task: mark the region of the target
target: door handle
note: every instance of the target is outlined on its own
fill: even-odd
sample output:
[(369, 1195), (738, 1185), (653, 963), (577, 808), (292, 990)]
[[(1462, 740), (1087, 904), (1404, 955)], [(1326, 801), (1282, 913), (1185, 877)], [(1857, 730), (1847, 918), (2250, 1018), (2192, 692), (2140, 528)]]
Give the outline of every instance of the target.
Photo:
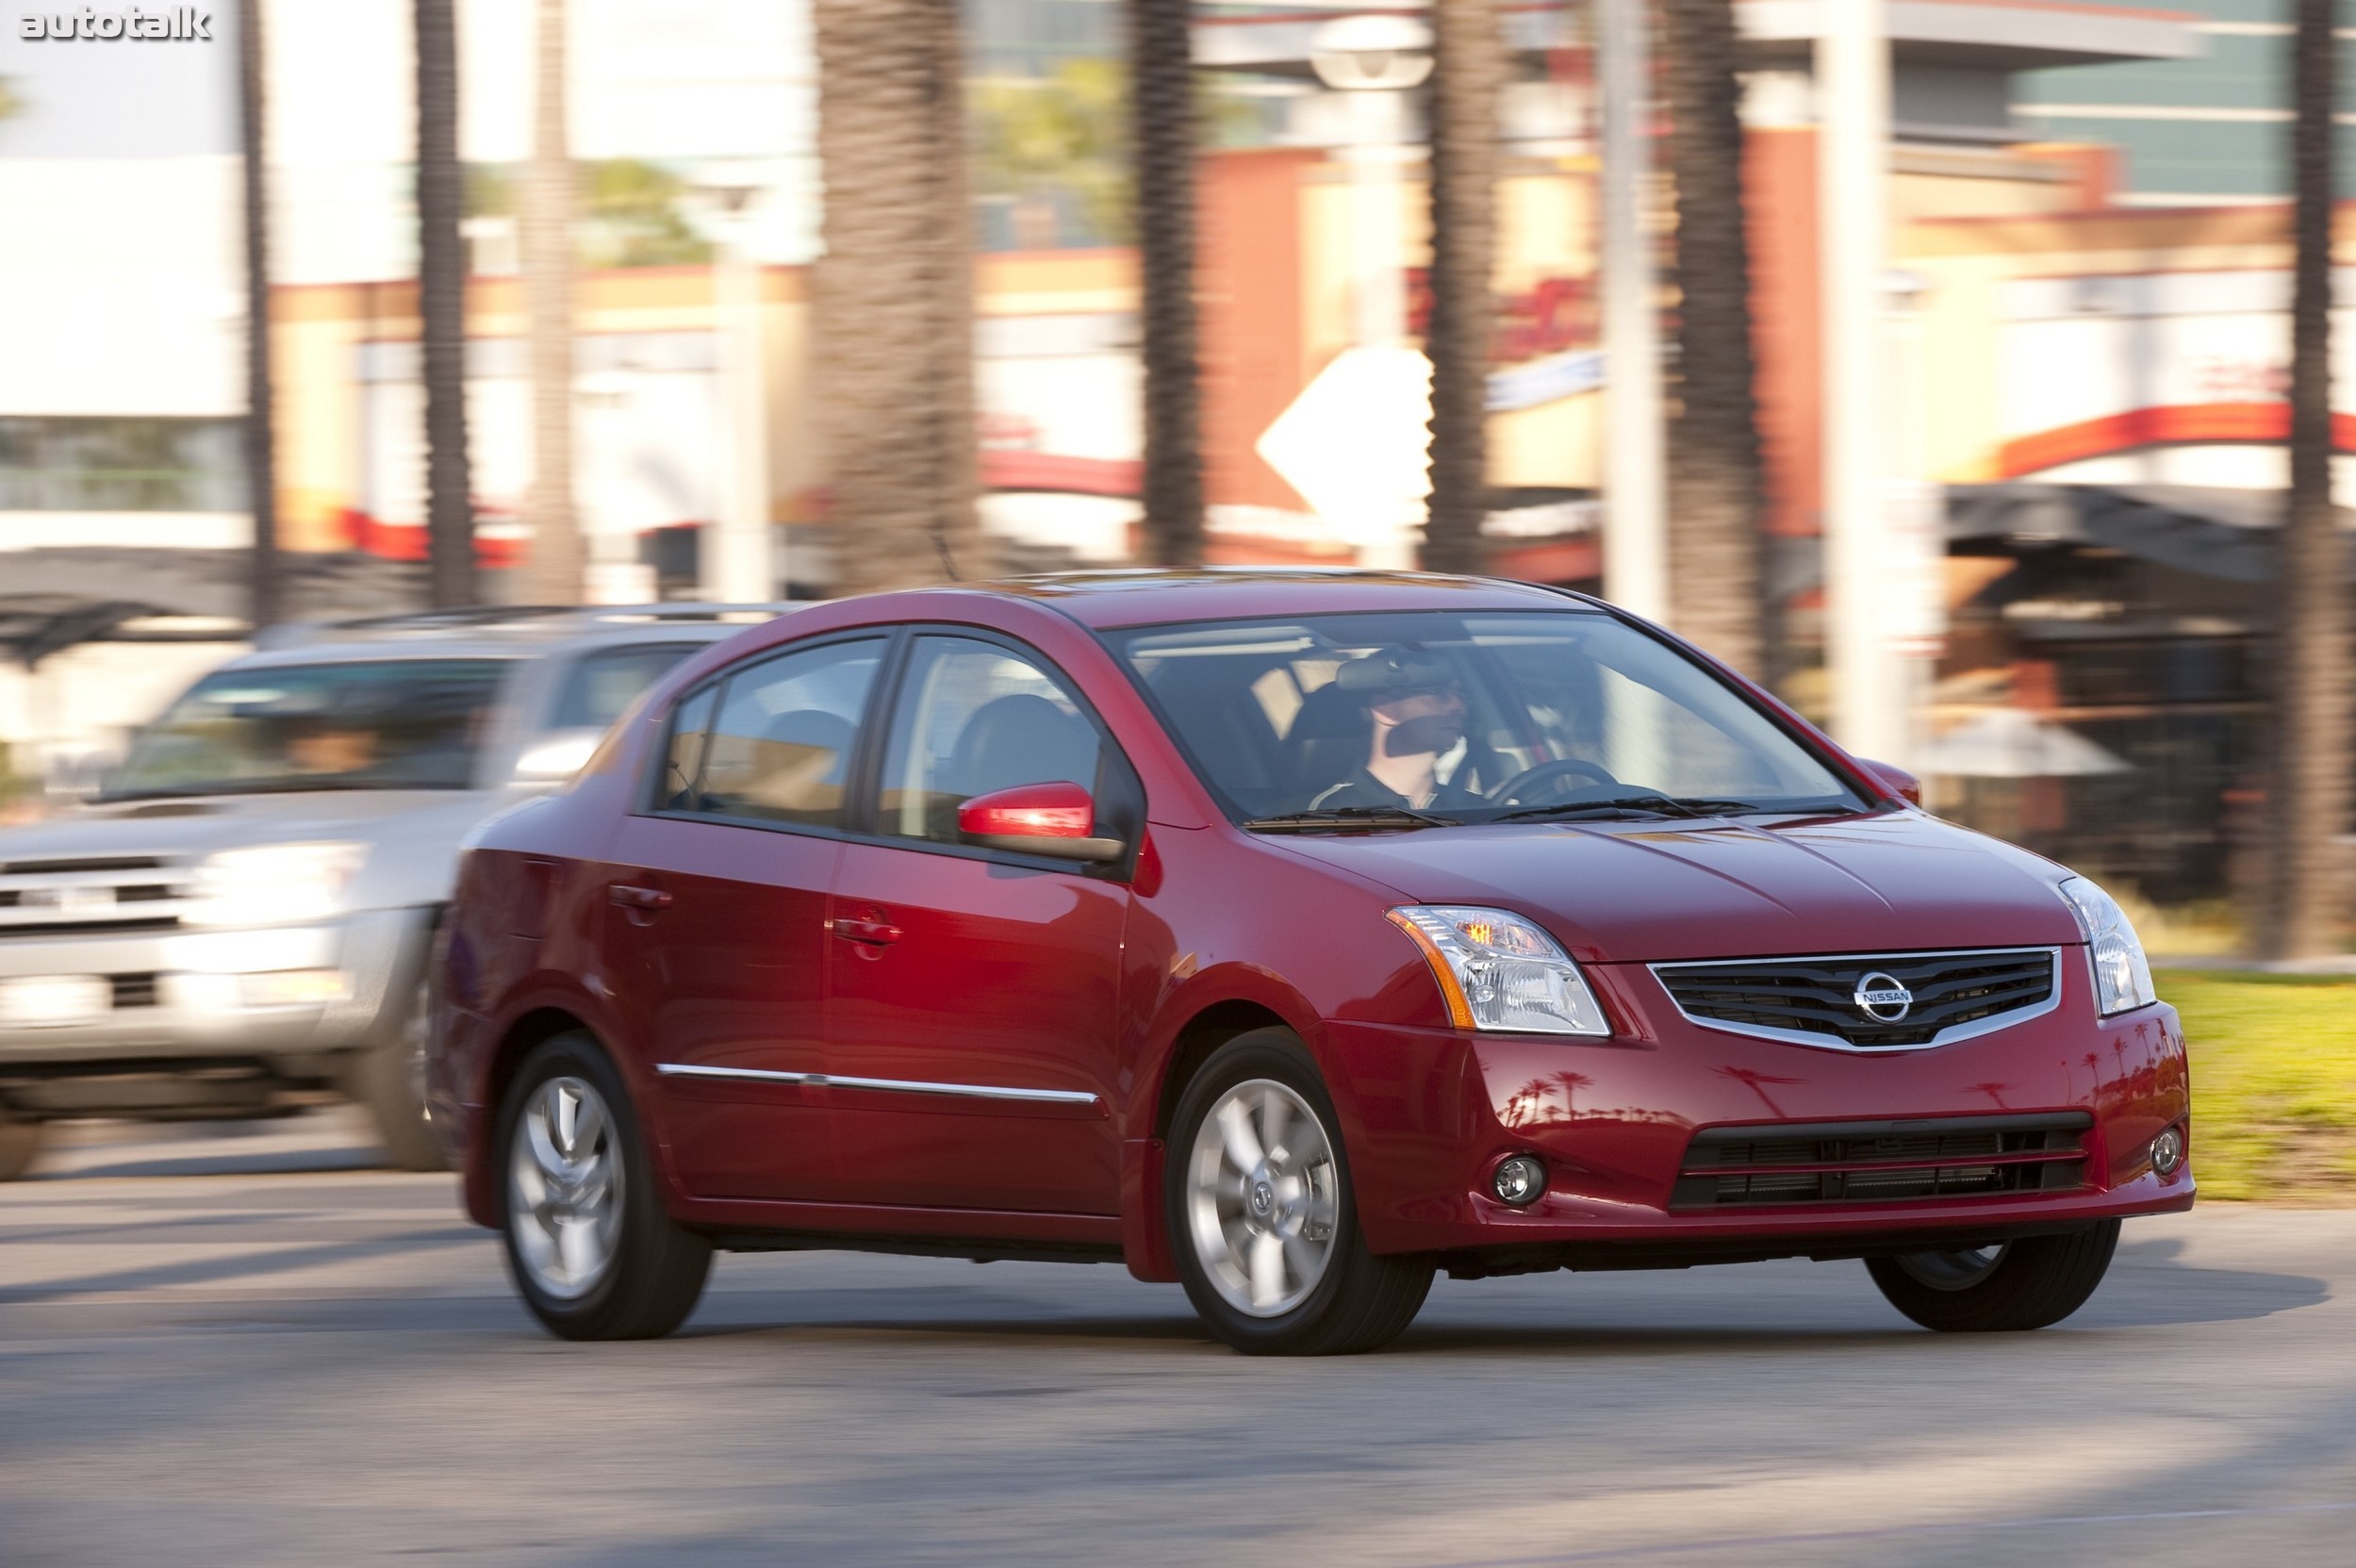
[(836, 936), (847, 940), (876, 946), (889, 945), (899, 940), (903, 933), (899, 926), (879, 919), (838, 917), (832, 921), (832, 929)]
[(674, 900), (670, 892), (655, 888), (622, 884), (609, 885), (608, 895), (610, 902), (625, 908), (649, 911), (659, 911), (670, 907)]

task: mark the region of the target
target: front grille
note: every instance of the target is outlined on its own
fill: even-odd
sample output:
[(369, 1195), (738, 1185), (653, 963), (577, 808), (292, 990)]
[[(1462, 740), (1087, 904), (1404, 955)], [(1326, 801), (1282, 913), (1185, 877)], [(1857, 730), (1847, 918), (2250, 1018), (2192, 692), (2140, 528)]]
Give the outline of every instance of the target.
[[(2031, 949), (1914, 954), (1896, 953), (1657, 965), (1652, 969), (1686, 1018), (1707, 1027), (1799, 1043), (1869, 1050), (1925, 1047), (1986, 1032), (2049, 1012), (2058, 1001), (2056, 949)], [(1855, 999), (1869, 976), (1886, 976), (1912, 995), (1899, 1017), (1875, 1016)]]
[(106, 935), (144, 933), (178, 930), (182, 923), (178, 916), (159, 916), (133, 919), (91, 920), (50, 920), (35, 922), (0, 922), (0, 940), (24, 937), (46, 937), (67, 935)]
[(116, 974), (110, 977), (113, 1009), (123, 1009), (157, 1006), (158, 977), (155, 972), (141, 973)]
[(181, 925), (181, 910), (189, 896), (187, 873), (152, 855), (14, 861), (0, 866), (0, 939), (168, 932)]
[(2068, 1190), (2083, 1185), (2088, 1114), (2074, 1112), (2034, 1115), (1968, 1116), (1901, 1121), (1735, 1126), (1697, 1132), (1688, 1149), (1671, 1197), (1672, 1210), (1918, 1200)]

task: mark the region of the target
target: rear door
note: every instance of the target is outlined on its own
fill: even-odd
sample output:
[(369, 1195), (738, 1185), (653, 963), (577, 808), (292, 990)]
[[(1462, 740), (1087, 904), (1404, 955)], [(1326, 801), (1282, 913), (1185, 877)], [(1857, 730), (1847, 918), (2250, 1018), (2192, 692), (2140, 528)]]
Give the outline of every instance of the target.
[(1129, 889), (1112, 875), (961, 843), (955, 811), (966, 798), (1019, 784), (1068, 779), (1105, 796), (1134, 792), (1133, 775), (1064, 677), (1031, 650), (980, 635), (936, 633), (910, 638), (885, 736), (872, 836), (846, 844), (838, 867), (830, 954), (831, 1131), (848, 1190), (863, 1201), (947, 1208), (1116, 1213), (1119, 1146), (1113, 1118), (1115, 994)]
[(723, 672), (680, 701), (673, 713), (667, 755), (641, 813), (625, 818), (609, 851), (601, 948), (618, 999), (652, 1060), (677, 1171), (699, 1197), (828, 1200), (839, 1187), (813, 1077), (823, 1072), (829, 889), (840, 858), (849, 772), (888, 640), (873, 634), (767, 653)]

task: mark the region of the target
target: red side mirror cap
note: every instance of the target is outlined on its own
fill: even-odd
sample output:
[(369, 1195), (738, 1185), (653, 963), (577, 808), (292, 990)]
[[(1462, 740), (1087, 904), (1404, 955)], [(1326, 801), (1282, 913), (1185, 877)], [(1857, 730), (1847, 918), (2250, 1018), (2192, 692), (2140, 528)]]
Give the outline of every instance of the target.
[(1101, 863), (1119, 859), (1128, 847), (1121, 839), (1094, 836), (1096, 807), (1088, 790), (1073, 782), (1055, 782), (1021, 785), (971, 798), (958, 808), (959, 834), (967, 841), (987, 847), (1062, 859)]
[(1891, 764), (1866, 759), (1859, 759), (1863, 767), (1886, 788), (1911, 804), (1919, 807), (1922, 803), (1922, 787), (1919, 778), (1907, 770)]

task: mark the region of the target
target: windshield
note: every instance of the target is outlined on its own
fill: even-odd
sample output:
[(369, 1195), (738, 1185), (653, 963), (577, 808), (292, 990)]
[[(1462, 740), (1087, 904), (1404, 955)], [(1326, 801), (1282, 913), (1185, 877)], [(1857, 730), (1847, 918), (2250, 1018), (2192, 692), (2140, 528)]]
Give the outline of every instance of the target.
[(173, 794), (344, 789), (464, 789), (473, 784), (474, 764), (509, 661), (498, 659), (420, 659), (219, 670), (200, 682), (140, 734), (107, 794), (110, 799)]
[(1409, 811), (1450, 820), (1854, 810), (1867, 803), (1810, 751), (1717, 677), (1661, 642), (1600, 612), (1486, 613), (1423, 612), (1305, 617), (1282, 620), (1151, 627), (1106, 635), (1158, 703), (1200, 773), (1241, 819), (1269, 819), (1310, 812), (1412, 825)]
[(591, 729), (603, 732), (654, 682), (687, 656), (707, 645), (696, 643), (666, 643), (606, 649), (587, 653), (575, 663), (560, 693), (548, 727), (556, 730)]

